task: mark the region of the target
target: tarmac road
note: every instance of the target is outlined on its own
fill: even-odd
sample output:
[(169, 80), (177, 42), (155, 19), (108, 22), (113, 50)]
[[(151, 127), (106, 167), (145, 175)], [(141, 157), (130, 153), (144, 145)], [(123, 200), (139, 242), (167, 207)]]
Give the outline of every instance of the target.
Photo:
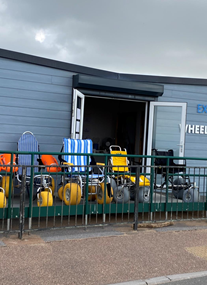
[[(135, 232), (133, 231), (131, 226), (120, 227), (90, 228), (86, 231), (82, 229), (70, 229), (41, 231), (35, 232), (29, 235), (25, 234), (22, 240), (17, 239), (17, 234), (8, 236), (0, 235), (0, 284), (73, 284), (84, 284), (95, 285), (113, 284), (123, 282), (127, 284), (134, 280), (146, 280), (161, 276), (171, 276), (175, 274), (191, 273), (203, 271), (207, 271), (207, 226), (206, 222), (192, 222), (186, 223), (177, 223), (173, 226), (165, 228), (155, 229), (148, 229), (142, 228)], [(170, 282), (169, 284), (192, 284), (190, 283), (174, 283)], [(145, 283), (144, 284), (161, 284), (159, 283)], [(198, 282), (203, 282), (201, 277)], [(194, 284), (205, 284), (203, 283), (191, 283)]]

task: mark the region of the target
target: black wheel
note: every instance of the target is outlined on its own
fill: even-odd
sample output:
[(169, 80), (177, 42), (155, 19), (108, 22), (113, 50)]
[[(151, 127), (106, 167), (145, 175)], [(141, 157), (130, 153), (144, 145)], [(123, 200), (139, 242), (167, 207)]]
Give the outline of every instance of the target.
[(183, 197), (183, 195), (184, 189), (177, 189), (179, 190), (174, 189), (173, 188), (172, 193), (176, 199), (182, 199)]
[(130, 200), (134, 201), (135, 199), (135, 186), (132, 186), (130, 189)]
[(193, 188), (191, 189), (187, 189), (183, 191), (183, 198), (182, 196), (183, 202), (187, 203), (198, 202), (199, 195), (198, 194), (198, 190), (197, 190)]
[(183, 197), (183, 193), (185, 189), (184, 190), (183, 185), (185, 185), (185, 180), (183, 178), (179, 177), (180, 178), (176, 178), (173, 182), (173, 186), (172, 193), (176, 199), (182, 199)]

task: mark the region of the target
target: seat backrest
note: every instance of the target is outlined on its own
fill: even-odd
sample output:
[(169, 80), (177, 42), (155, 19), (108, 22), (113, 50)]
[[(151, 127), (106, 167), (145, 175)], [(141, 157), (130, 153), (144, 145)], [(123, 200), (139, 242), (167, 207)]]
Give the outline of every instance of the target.
[[(173, 158), (174, 154), (174, 151), (171, 149), (167, 151), (159, 151), (156, 149), (151, 150), (153, 151), (153, 155), (160, 156), (169, 156), (167, 157), (172, 156)], [(155, 161), (155, 165), (158, 166), (167, 166), (167, 158), (156, 158)], [(169, 166), (173, 166), (174, 165), (173, 160), (174, 159), (169, 159)]]
[(111, 150), (110, 153), (112, 155), (111, 157), (112, 171), (117, 172), (128, 172), (129, 170), (128, 165), (128, 161), (126, 156), (112, 156), (115, 155), (119, 155), (117, 154), (123, 155), (127, 155), (127, 151), (123, 151), (117, 150), (115, 151)]
[[(18, 145), (17, 149), (18, 151), (33, 152), (38, 152), (39, 150), (39, 146), (38, 142), (33, 134), (33, 133), (27, 131), (22, 134), (18, 141)], [(28, 166), (31, 165), (31, 155), (21, 154), (19, 155), (18, 156), (18, 164), (20, 165), (24, 165)], [(34, 165), (38, 165), (38, 160), (37, 162), (38, 156), (39, 155), (34, 155)], [(30, 176), (31, 172), (31, 168), (27, 167), (27, 175)], [(18, 174), (22, 175), (22, 167), (19, 167), (18, 172)], [(35, 168), (34, 171), (37, 172), (39, 168)]]
[[(13, 163), (11, 160), (11, 154), (7, 153), (2, 154), (0, 156), (0, 160), (1, 170), (8, 172), (12, 171), (11, 170), (9, 166), (8, 168), (8, 165), (16, 165), (16, 156), (14, 153), (13, 158)], [(18, 168), (19, 167), (14, 166), (13, 168), (13, 172), (17, 172)]]
[[(78, 139), (68, 139), (64, 138), (63, 143), (64, 144), (63, 151), (64, 152), (69, 154), (64, 156), (65, 161), (74, 165), (73, 170), (76, 171), (80, 172), (82, 171), (86, 171), (87, 161), (87, 156), (75, 155), (71, 155), (72, 153), (77, 154), (75, 153), (88, 154), (92, 154), (93, 150), (93, 145), (92, 140), (88, 139), (84, 140)], [(91, 160), (90, 156), (89, 159), (89, 165), (91, 161)]]

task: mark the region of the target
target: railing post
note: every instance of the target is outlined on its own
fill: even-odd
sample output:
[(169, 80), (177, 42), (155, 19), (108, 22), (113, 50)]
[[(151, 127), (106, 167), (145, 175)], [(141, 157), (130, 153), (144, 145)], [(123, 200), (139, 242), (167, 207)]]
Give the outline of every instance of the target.
[(25, 212), (25, 197), (26, 181), (26, 166), (23, 166), (22, 169), (22, 184), (20, 196), (20, 206), (19, 223), (19, 229), (18, 238), (22, 239), (22, 235), (24, 228)]
[(150, 186), (150, 218), (152, 222), (152, 214), (154, 209), (153, 206), (153, 194), (154, 190), (153, 192), (154, 182), (154, 171), (155, 173), (154, 164), (154, 157), (152, 157), (151, 160), (151, 170), (150, 174), (151, 172), (150, 177), (151, 177)]
[(28, 214), (29, 218), (29, 231), (32, 227), (32, 211), (33, 195), (33, 187), (34, 171), (34, 154), (31, 154), (31, 163), (30, 178), (30, 184), (29, 199), (29, 216)]
[(107, 168), (108, 164), (107, 157), (105, 154), (105, 163), (104, 178), (104, 196), (103, 211), (103, 223), (107, 222), (106, 221), (106, 215), (105, 211), (106, 205), (106, 199), (107, 183)]
[(85, 226), (87, 226), (88, 222), (88, 193), (89, 177), (89, 155), (87, 155), (87, 174), (86, 178), (85, 193)]
[(134, 209), (134, 219), (133, 230), (138, 230), (138, 212), (139, 196), (139, 184), (140, 170), (140, 166), (139, 164), (136, 170), (136, 179), (135, 192)]
[(9, 190), (8, 205), (8, 209), (7, 224), (7, 231), (11, 230), (10, 229), (11, 212), (11, 200), (12, 188), (12, 184), (13, 168), (13, 159), (14, 155), (15, 154), (11, 153), (11, 164), (9, 176), (10, 180), (9, 178)]
[[(206, 199), (205, 199), (205, 210), (206, 210), (206, 218), (207, 218), (207, 175), (204, 176), (204, 180), (206, 176), (206, 182), (204, 184), (205, 185), (205, 189), (206, 189), (205, 194), (206, 195)], [(205, 174), (205, 170), (204, 170), (204, 174)], [(205, 181), (205, 180), (204, 181)]]
[(167, 221), (168, 217), (168, 202), (169, 188), (169, 184), (168, 186), (169, 182), (169, 156), (167, 159), (166, 174), (166, 198), (165, 213), (165, 218)]

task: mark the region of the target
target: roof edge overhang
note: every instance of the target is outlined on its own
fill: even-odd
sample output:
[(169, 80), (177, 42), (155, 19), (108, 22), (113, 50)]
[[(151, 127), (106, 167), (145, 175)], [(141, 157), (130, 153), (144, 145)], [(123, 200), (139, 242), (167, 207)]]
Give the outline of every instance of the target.
[(207, 79), (203, 78), (178, 77), (150, 75), (130, 74), (119, 73), (100, 69), (63, 62), (52, 59), (45, 58), (29, 54), (22, 53), (20, 52), (3, 49), (0, 48), (0, 58), (4, 58), (23, 62), (42, 66), (68, 71), (75, 73), (80, 73), (91, 76), (96, 76), (113, 79), (118, 79), (124, 81), (134, 81), (142, 83), (161, 84), (173, 84), (188, 85), (207, 86)]
[(116, 80), (112, 79), (98, 77), (94, 76), (90, 76), (79, 74), (73, 76), (73, 87), (76, 88), (96, 90), (107, 91), (119, 93), (128, 93), (138, 95), (143, 95), (155, 97), (161, 96), (164, 92), (164, 86), (162, 85), (148, 83), (144, 83), (133, 81)]

